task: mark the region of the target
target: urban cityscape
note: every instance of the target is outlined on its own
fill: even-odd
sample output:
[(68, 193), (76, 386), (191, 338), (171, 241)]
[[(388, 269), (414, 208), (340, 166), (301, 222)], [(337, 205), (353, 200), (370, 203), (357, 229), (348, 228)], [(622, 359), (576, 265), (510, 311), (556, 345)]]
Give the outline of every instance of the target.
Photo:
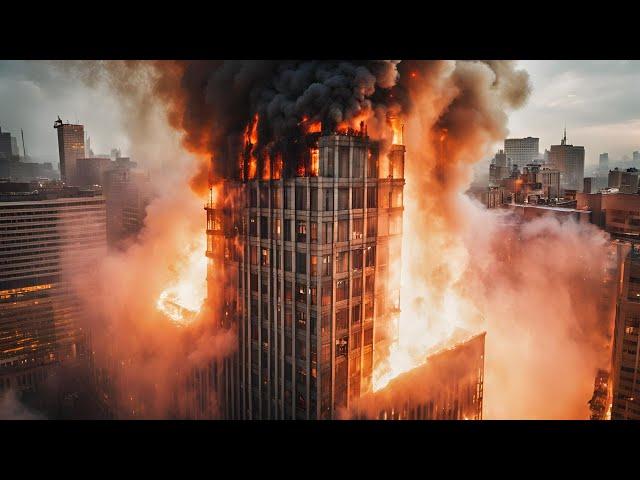
[[(610, 120), (638, 145), (626, 145), (593, 126), (579, 124), (589, 70), (625, 68), (640, 76), (640, 61), (611, 66), (534, 62), (496, 61), (294, 61), (0, 61), (0, 420), (478, 420), (497, 419), (640, 420), (640, 141), (634, 121)], [(39, 99), (31, 115), (21, 113), (20, 95)], [(75, 82), (67, 98), (53, 82)], [(554, 99), (545, 98), (562, 82), (572, 84)], [(560, 68), (558, 76), (535, 74), (537, 69)], [(621, 76), (631, 90), (638, 78)], [(561, 103), (563, 114), (546, 115)]]

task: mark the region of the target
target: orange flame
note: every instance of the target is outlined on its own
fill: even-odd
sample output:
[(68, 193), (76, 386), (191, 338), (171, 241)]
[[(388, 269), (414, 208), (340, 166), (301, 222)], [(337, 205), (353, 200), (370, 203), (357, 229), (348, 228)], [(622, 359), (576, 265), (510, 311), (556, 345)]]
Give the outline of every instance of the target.
[(318, 176), (319, 174), (319, 149), (317, 148), (311, 148), (311, 170), (310, 175), (313, 176)]

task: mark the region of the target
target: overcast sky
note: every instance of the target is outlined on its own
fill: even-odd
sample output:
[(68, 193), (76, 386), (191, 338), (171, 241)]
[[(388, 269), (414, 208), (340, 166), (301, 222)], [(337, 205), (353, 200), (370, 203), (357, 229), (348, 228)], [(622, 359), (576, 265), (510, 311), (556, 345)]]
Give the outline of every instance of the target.
[[(640, 149), (640, 61), (522, 61), (519, 65), (530, 73), (533, 91), (526, 106), (510, 115), (509, 128), (512, 136), (539, 136), (541, 153), (550, 145), (559, 143), (565, 123), (569, 143), (585, 146), (587, 166), (597, 163), (599, 153), (607, 151), (613, 161)], [(128, 139), (123, 130), (117, 101), (104, 90), (85, 87), (78, 79), (70, 78), (46, 62), (32, 61), (24, 62), (0, 61), (0, 129), (13, 133), (19, 140), (20, 128), (24, 129), (27, 153), (40, 161), (51, 161), (57, 164), (57, 144), (53, 123), (58, 115), (64, 120), (83, 123), (90, 137), (94, 153), (108, 153), (112, 147), (121, 148), (123, 155), (128, 155)]]

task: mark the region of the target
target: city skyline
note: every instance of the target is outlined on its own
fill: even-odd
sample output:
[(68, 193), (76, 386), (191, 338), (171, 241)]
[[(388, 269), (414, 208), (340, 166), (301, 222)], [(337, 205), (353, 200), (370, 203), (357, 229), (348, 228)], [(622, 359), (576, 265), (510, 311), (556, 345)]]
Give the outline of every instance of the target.
[[(529, 73), (532, 89), (529, 99), (523, 107), (509, 113), (507, 138), (520, 138), (530, 136), (540, 138), (540, 154), (552, 144), (559, 144), (566, 126), (568, 143), (585, 146), (585, 169), (591, 170), (597, 167), (600, 153), (608, 152), (613, 164), (640, 149), (640, 118), (637, 113), (640, 109), (640, 61), (557, 61), (529, 60), (516, 63)], [(118, 147), (126, 154), (130, 154), (130, 139), (123, 116), (128, 112), (122, 109), (113, 93), (95, 77), (88, 84), (64, 62), (0, 61), (0, 104), (8, 106), (0, 120), (0, 127), (17, 137), (21, 128), (25, 131), (25, 139), (29, 156), (40, 162), (56, 162), (56, 137), (51, 135), (49, 118), (54, 119), (59, 115), (66, 122), (83, 124), (92, 142), (92, 148), (95, 153), (109, 153), (111, 148)], [(495, 149), (501, 148), (500, 143), (495, 143)], [(22, 144), (18, 142), (19, 149), (22, 155)]]

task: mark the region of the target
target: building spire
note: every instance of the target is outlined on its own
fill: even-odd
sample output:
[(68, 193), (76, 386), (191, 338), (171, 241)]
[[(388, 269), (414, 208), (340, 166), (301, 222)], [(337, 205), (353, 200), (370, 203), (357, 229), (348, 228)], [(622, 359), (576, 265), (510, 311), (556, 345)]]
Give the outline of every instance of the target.
[(564, 132), (563, 138), (561, 143), (562, 145), (566, 145), (566, 125), (565, 123)]

